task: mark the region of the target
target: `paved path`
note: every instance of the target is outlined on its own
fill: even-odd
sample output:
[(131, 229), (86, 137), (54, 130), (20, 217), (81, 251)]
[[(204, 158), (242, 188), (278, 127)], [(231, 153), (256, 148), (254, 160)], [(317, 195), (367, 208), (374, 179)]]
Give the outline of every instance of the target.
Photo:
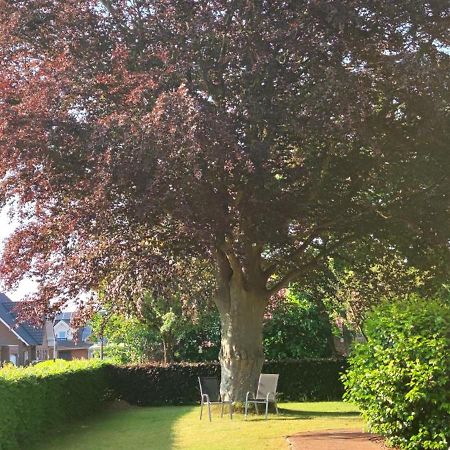
[(293, 450), (380, 450), (387, 449), (383, 443), (383, 439), (376, 435), (368, 433), (363, 433), (359, 430), (350, 430), (328, 430), (317, 432), (311, 432), (299, 433), (287, 438)]

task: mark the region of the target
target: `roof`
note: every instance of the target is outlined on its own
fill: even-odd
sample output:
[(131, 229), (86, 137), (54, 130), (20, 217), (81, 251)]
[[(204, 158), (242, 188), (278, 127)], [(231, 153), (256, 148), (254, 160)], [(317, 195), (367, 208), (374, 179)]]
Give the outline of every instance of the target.
[[(78, 341), (82, 341), (84, 342), (88, 340), (92, 333), (92, 328), (89, 324), (76, 330)], [(54, 325), (57, 325), (60, 321), (64, 322), (71, 328), (72, 328), (71, 324), (71, 320), (74, 313), (72, 312), (62, 312), (55, 315)]]
[(70, 325), (71, 320), (73, 313), (71, 312), (62, 312), (55, 315), (54, 323), (56, 323), (60, 321), (63, 321)]
[(87, 341), (90, 336), (91, 336), (92, 332), (92, 327), (88, 325), (84, 327), (82, 327), (79, 331), (80, 334), (81, 332), (81, 338), (80, 336), (81, 341)]
[(0, 321), (2, 322), (15, 334), (27, 345), (42, 345), (44, 331), (43, 327), (37, 327), (25, 322), (18, 324), (17, 321), (17, 315), (14, 310), (19, 303), (11, 301), (4, 293), (0, 293)]
[(76, 342), (72, 340), (58, 340), (57, 338), (57, 348), (58, 350), (79, 349), (85, 349), (90, 348), (92, 344), (91, 343), (83, 342), (80, 341)]

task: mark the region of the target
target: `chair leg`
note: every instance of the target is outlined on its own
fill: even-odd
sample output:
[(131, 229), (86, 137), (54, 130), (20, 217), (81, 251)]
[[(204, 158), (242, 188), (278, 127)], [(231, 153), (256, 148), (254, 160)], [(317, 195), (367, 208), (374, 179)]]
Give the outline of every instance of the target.
[(248, 409), (248, 402), (246, 399), (245, 406), (245, 420), (247, 419)]
[(277, 416), (279, 413), (278, 409), (277, 404), (275, 401), (274, 403)]
[(230, 401), (229, 408), (230, 416), (231, 421), (233, 417), (233, 405), (232, 401)]
[(259, 415), (259, 410), (258, 405), (256, 402), (254, 403), (256, 414)]
[(269, 403), (270, 402), (266, 401), (265, 413), (265, 417), (266, 421), (268, 417), (268, 409)]
[(203, 399), (201, 401), (200, 419), (201, 420), (202, 418), (203, 408), (204, 404)]
[(223, 418), (224, 408), (224, 404), (222, 401), (221, 410), (221, 418)]
[(212, 421), (211, 412), (211, 405), (209, 401), (208, 402), (208, 411), (209, 419), (210, 423)]

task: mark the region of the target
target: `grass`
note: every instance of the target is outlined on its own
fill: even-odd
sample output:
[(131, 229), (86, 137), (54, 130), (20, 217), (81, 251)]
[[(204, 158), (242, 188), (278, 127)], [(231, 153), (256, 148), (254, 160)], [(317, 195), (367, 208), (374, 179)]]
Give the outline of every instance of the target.
[(221, 419), (218, 410), (213, 410), (213, 422), (209, 422), (206, 415), (202, 421), (199, 420), (199, 407), (190, 406), (144, 407), (132, 407), (122, 410), (108, 411), (92, 419), (72, 424), (57, 432), (44, 444), (33, 448), (37, 450), (137, 450), (145, 449), (158, 450), (219, 450), (264, 449), (268, 450), (287, 449), (286, 436), (305, 431), (339, 428), (363, 428), (363, 422), (355, 406), (339, 402), (319, 402), (315, 403), (280, 403), (280, 416), (269, 415), (269, 420), (265, 421), (262, 416), (251, 415), (248, 421), (244, 421), (242, 414), (235, 414), (232, 421), (226, 416)]

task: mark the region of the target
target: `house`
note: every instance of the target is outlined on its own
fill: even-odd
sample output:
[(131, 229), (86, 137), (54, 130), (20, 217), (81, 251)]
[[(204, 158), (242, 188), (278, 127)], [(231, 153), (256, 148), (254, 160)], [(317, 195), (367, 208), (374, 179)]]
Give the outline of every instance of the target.
[(54, 322), (54, 333), (56, 338), (57, 352), (58, 358), (67, 360), (78, 359), (90, 359), (92, 343), (88, 341), (92, 333), (92, 330), (90, 326), (86, 326), (79, 329), (75, 330), (70, 325), (73, 313), (71, 312), (64, 312), (56, 315)]
[(17, 324), (15, 309), (17, 303), (12, 301), (5, 295), (0, 292), (0, 363), (7, 362), (12, 362), (17, 365), (26, 365), (32, 361), (37, 360), (41, 360), (52, 359), (54, 355), (54, 345), (55, 343), (53, 335), (52, 324), (49, 320), (42, 327), (37, 327), (27, 323)]
[(0, 292), (0, 363), (11, 362), (17, 365), (26, 365), (34, 361), (41, 361), (56, 358), (68, 360), (91, 358), (93, 344), (88, 340), (93, 330), (88, 326), (75, 330), (70, 325), (73, 313), (67, 312), (57, 314), (53, 322), (48, 319), (44, 325), (37, 327), (27, 323), (17, 323), (15, 309), (17, 302), (13, 302), (5, 295)]

